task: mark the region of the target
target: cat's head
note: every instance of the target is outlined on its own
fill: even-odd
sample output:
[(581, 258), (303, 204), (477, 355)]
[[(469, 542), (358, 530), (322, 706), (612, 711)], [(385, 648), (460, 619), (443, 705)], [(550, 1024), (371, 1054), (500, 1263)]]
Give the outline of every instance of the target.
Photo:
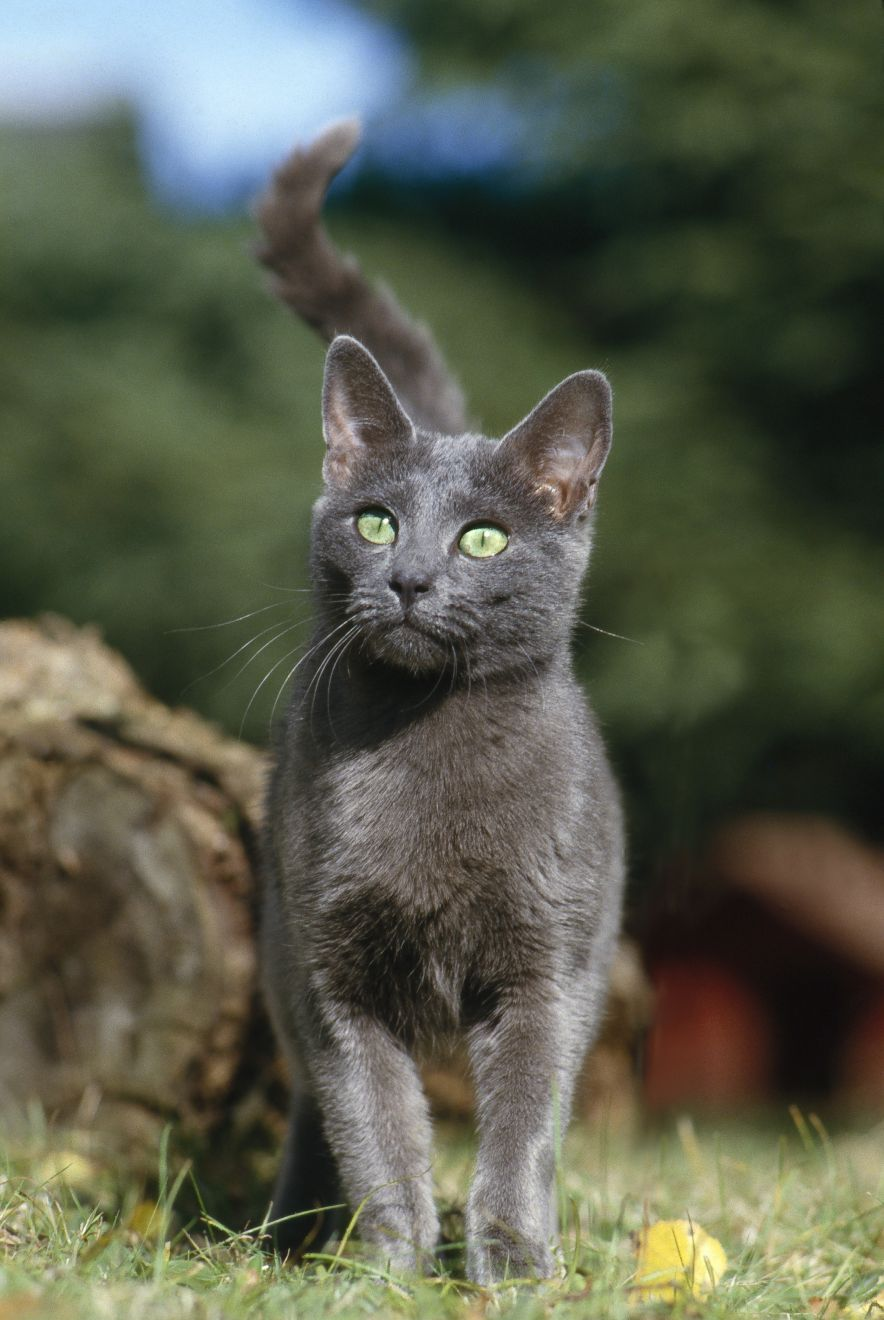
[(611, 390), (604, 375), (584, 370), (566, 378), (500, 441), (473, 434), (454, 437), (429, 434), (414, 427), (373, 356), (354, 339), (340, 335), (328, 352), (323, 395), (323, 422), (327, 451), (324, 465), (325, 489), (314, 512), (313, 570), (318, 589), (338, 613), (360, 624), (363, 654), (418, 674), (456, 667), (465, 677), (504, 672), (551, 657), (567, 642), (589, 549), (589, 523), (599, 478), (611, 444)]

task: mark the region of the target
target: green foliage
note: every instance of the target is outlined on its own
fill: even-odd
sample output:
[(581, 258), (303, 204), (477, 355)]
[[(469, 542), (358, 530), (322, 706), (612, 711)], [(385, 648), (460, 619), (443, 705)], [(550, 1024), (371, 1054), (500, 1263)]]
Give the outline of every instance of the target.
[[(91, 132), (5, 134), (0, 146), (11, 187), (4, 192), (0, 239), (8, 256), (0, 286), (4, 431), (9, 439), (0, 552), (9, 567), (3, 586), (5, 612), (57, 610), (83, 621), (96, 621), (162, 695), (174, 700), (196, 655), (164, 635), (166, 629), (241, 613), (256, 592), (255, 577), (281, 570), (279, 548), (293, 526), (290, 494), (266, 473), (283, 471), (292, 448), (292, 425), (314, 435), (319, 358), (293, 352), (285, 333), (274, 334), (274, 308), (263, 295), (242, 247), (242, 229), (186, 227), (155, 214), (119, 146), (131, 136), (125, 124)], [(243, 609), (229, 608), (238, 590)], [(305, 491), (299, 504), (304, 517), (309, 499)]]
[[(877, 1320), (883, 1303), (880, 1246), (884, 1223), (881, 1201), (881, 1130), (853, 1131), (831, 1139), (814, 1116), (809, 1124), (797, 1113), (798, 1134), (730, 1124), (722, 1133), (696, 1132), (688, 1120), (637, 1143), (576, 1130), (567, 1141), (562, 1197), (568, 1215), (562, 1237), (563, 1278), (520, 1290), (504, 1285), (484, 1293), (465, 1282), (452, 1263), (430, 1281), (399, 1278), (369, 1268), (353, 1241), (339, 1258), (328, 1255), (294, 1269), (261, 1252), (256, 1228), (230, 1232), (208, 1213), (187, 1214), (175, 1189), (187, 1180), (187, 1167), (170, 1168), (154, 1201), (108, 1157), (31, 1138), (0, 1151), (5, 1177), (0, 1178), (0, 1317), (21, 1320), (132, 1315), (160, 1320), (226, 1320), (382, 1316), (418, 1317), (422, 1320), (472, 1320), (487, 1313), (517, 1317), (621, 1320), (653, 1314), (709, 1318), (827, 1315), (832, 1320)], [(629, 1293), (636, 1269), (635, 1234), (647, 1223), (686, 1218), (721, 1240), (730, 1266), (707, 1299), (652, 1309)], [(461, 1133), (447, 1132), (440, 1144), (435, 1170), (440, 1198), (450, 1206), (462, 1206), (472, 1154)], [(445, 1220), (459, 1234), (460, 1217), (455, 1210)]]

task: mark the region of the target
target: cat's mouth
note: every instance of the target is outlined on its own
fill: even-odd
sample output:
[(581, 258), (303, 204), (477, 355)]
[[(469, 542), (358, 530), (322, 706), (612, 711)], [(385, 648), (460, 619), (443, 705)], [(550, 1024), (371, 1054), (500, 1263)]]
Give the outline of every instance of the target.
[(408, 614), (373, 633), (368, 640), (368, 646), (379, 659), (408, 669), (417, 674), (437, 671), (450, 663), (452, 658), (452, 643), (435, 628)]
[(411, 613), (407, 613), (393, 627), (400, 627), (420, 634), (435, 639), (435, 635), (433, 631), (420, 623)]
[(451, 644), (446, 634), (436, 626), (414, 617), (413, 613), (408, 613), (394, 625), (392, 631), (411, 637), (420, 637), (432, 643), (449, 654)]

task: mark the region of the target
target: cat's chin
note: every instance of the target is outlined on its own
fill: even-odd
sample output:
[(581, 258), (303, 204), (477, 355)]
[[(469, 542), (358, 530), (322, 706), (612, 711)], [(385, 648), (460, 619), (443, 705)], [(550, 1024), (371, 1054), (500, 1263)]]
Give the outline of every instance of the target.
[(407, 670), (416, 675), (434, 674), (447, 667), (452, 661), (452, 649), (450, 644), (408, 624), (402, 623), (373, 634), (366, 640), (365, 650), (379, 661)]

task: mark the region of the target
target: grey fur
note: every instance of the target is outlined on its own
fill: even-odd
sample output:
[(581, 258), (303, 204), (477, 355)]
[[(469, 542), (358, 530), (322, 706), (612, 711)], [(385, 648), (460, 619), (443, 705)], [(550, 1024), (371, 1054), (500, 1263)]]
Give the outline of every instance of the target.
[(460, 433), (468, 427), (463, 394), (448, 370), (429, 332), (409, 318), (388, 290), (369, 284), (354, 260), (340, 253), (322, 228), (320, 216), (328, 186), (354, 151), (361, 135), (358, 119), (346, 119), (331, 124), (309, 147), (296, 149), (275, 173), (269, 189), (256, 203), (256, 214), (265, 235), (256, 255), (274, 274), (274, 292), (329, 342), (341, 330), (354, 335), (383, 361), (387, 374), (415, 421), (429, 428), (451, 433)]
[[(339, 337), (329, 350), (323, 399), (326, 487), (314, 510), (312, 560), (317, 626), (280, 731), (267, 811), (262, 932), (264, 979), (272, 1015), (291, 1062), (295, 1089), (292, 1130), (274, 1198), (274, 1215), (286, 1216), (341, 1199), (360, 1212), (359, 1233), (399, 1270), (430, 1269), (439, 1228), (432, 1195), (430, 1123), (415, 1060), (441, 1038), (460, 1033), (468, 1044), (478, 1101), (479, 1155), (467, 1206), (468, 1274), (476, 1283), (553, 1273), (555, 1126), (566, 1125), (577, 1071), (599, 1024), (619, 922), (624, 864), (620, 802), (596, 724), (571, 670), (570, 637), (590, 547), (593, 501), (610, 442), (610, 391), (603, 375), (586, 371), (568, 378), (502, 440), (423, 429), (370, 353), (353, 338)], [(510, 532), (506, 550), (490, 559), (469, 559), (457, 549), (465, 525), (492, 521)], [(399, 533), (392, 545), (369, 544), (355, 528), (358, 512), (378, 505), (394, 514)], [(279, 1250), (296, 1247), (308, 1221), (295, 1219), (279, 1229)], [(376, 316), (372, 347), (387, 366), (384, 313)], [(404, 319), (397, 308), (390, 331), (395, 362)]]

